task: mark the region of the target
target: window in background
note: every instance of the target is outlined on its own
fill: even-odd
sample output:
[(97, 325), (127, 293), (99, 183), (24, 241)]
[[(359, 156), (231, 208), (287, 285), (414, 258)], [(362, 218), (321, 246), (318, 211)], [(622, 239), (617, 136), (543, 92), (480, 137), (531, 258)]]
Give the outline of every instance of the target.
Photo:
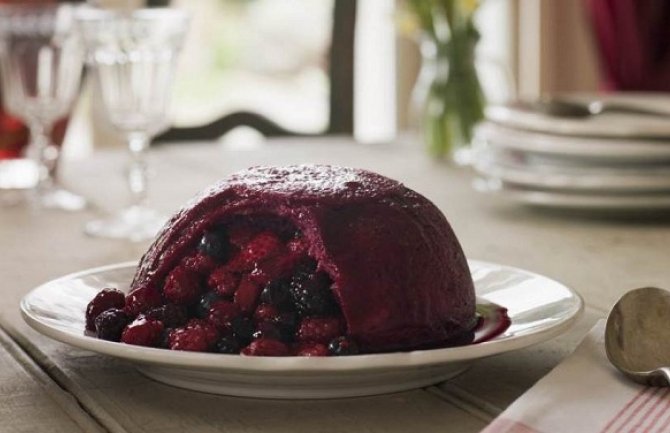
[(478, 45), (477, 62), (479, 77), (489, 102), (494, 103), (503, 102), (516, 96), (516, 90), (514, 61), (515, 55), (513, 31), (513, 8), (510, 1), (500, 0), (485, 0), (477, 12), (476, 24), (480, 32), (481, 38)]
[(332, 28), (333, 0), (201, 0), (195, 1), (177, 0), (172, 3), (193, 13), (192, 29), (182, 55), (180, 70), (177, 79), (173, 110), (176, 126), (201, 125), (233, 111), (246, 110), (266, 116), (287, 129), (303, 132), (321, 132), (327, 127), (329, 104), (328, 56)]

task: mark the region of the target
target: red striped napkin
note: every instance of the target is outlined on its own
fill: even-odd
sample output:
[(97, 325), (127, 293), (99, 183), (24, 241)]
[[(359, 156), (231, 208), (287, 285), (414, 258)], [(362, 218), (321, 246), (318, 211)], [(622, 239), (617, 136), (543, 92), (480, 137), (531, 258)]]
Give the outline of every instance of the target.
[(646, 387), (631, 382), (618, 372), (607, 360), (604, 345), (605, 321), (600, 321), (590, 332), (574, 353), (538, 382), (481, 432), (484, 433), (647, 433), (670, 432), (670, 389)]

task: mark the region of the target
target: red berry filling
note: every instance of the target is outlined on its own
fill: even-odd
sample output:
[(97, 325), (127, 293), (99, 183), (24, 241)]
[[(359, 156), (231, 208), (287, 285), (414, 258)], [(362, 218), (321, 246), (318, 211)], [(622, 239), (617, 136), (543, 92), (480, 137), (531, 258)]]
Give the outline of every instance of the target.
[(96, 330), (96, 316), (111, 309), (99, 322), (98, 337), (125, 343), (148, 346), (163, 346), (172, 350), (205, 351), (252, 356), (315, 356), (348, 355), (358, 353), (356, 344), (346, 335), (346, 325), (332, 290), (332, 280), (309, 255), (309, 246), (298, 230), (284, 219), (265, 216), (238, 216), (219, 223), (203, 232), (183, 259), (168, 274), (160, 288), (146, 287), (138, 288), (125, 297), (103, 291), (91, 303), (87, 311), (87, 329)]
[(161, 335), (164, 329), (162, 322), (155, 320), (140, 317), (128, 325), (123, 331), (121, 335), (121, 342), (128, 344), (153, 347), (159, 345), (161, 339)]
[(154, 286), (145, 286), (134, 290), (125, 297), (125, 309), (127, 314), (134, 317), (155, 307), (160, 307), (163, 303), (161, 293)]
[(114, 308), (122, 309), (125, 305), (125, 295), (117, 289), (105, 288), (94, 297), (87, 306), (86, 313), (86, 329), (90, 331), (96, 331), (95, 321), (98, 316), (105, 311)]

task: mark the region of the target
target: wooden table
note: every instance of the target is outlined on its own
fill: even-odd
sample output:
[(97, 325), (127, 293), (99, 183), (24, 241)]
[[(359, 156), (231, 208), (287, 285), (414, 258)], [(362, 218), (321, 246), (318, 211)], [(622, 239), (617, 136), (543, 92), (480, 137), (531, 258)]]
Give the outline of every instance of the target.
[(103, 209), (121, 207), (126, 196), (120, 170), (125, 156), (120, 149), (63, 166), (66, 183), (98, 204), (100, 208), (76, 214), (52, 212), (36, 213), (21, 207), (0, 209), (1, 280), (0, 323), (0, 432), (71, 432), (80, 431), (141, 432), (326, 432), (347, 431), (370, 432), (476, 432), (566, 356), (598, 318), (602, 318), (620, 295), (630, 288), (645, 285), (670, 286), (670, 268), (667, 264), (670, 239), (669, 220), (609, 220), (533, 211), (472, 191), (470, 171), (431, 162), (416, 144), (357, 145), (340, 138), (312, 140), (274, 140), (255, 148), (236, 150), (212, 143), (186, 143), (153, 150), (151, 163), (156, 175), (151, 184), (153, 205), (169, 213), (203, 187), (233, 171), (252, 165), (315, 162), (359, 166), (393, 177), (430, 198), (447, 214), (469, 257), (526, 268), (563, 281), (581, 293), (587, 304), (586, 312), (572, 330), (558, 338), (533, 347), (479, 361), (464, 374), (440, 386), (384, 396), (326, 401), (269, 401), (215, 396), (182, 390), (156, 383), (138, 374), (131, 364), (57, 343), (39, 335), (24, 324), (17, 309), (20, 298), (39, 283), (64, 274), (91, 267), (139, 258), (147, 245), (84, 237), (81, 226)]

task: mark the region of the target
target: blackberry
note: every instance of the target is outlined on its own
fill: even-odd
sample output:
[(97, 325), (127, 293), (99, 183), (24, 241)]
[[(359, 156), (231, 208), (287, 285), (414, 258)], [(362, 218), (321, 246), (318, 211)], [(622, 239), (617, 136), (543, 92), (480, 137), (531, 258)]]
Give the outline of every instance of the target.
[(219, 353), (228, 354), (238, 354), (240, 351), (240, 346), (235, 338), (231, 335), (227, 335), (218, 340), (215, 346), (215, 351)]
[(128, 316), (122, 309), (112, 308), (100, 313), (95, 320), (95, 324), (96, 336), (101, 339), (105, 340), (118, 342), (120, 340), (122, 332), (130, 320)]
[(275, 340), (283, 340), (281, 332), (277, 325), (269, 322), (263, 322), (258, 324), (256, 330), (253, 334), (253, 339), (267, 338)]
[(290, 292), (290, 282), (286, 280), (277, 280), (269, 283), (262, 291), (260, 297), (261, 302), (272, 305), (282, 310), (290, 309), (292, 306), (292, 300)]
[(280, 334), (280, 340), (286, 342), (290, 342), (294, 340), (295, 336), (298, 326), (299, 321), (297, 315), (292, 312), (286, 312), (282, 313), (270, 323), (272, 323), (277, 326)]
[(220, 228), (214, 228), (216, 229), (205, 231), (198, 246), (198, 251), (219, 261), (224, 261), (228, 259), (230, 254), (230, 246), (226, 232)]
[(290, 293), (296, 310), (303, 316), (329, 316), (338, 314), (339, 308), (335, 300), (330, 287), (331, 282), (329, 277), (324, 273), (309, 273), (298, 271), (291, 280), (290, 289)]
[(145, 317), (147, 318), (161, 321), (166, 328), (173, 328), (181, 326), (185, 324), (187, 320), (187, 315), (184, 308), (173, 304), (167, 304), (150, 310), (145, 313)]
[(342, 336), (334, 339), (329, 343), (328, 348), (330, 355), (335, 356), (344, 356), (355, 355), (359, 353), (359, 348), (357, 344), (349, 337)]
[(251, 319), (244, 317), (237, 317), (231, 321), (232, 326), (232, 330), (236, 340), (242, 345), (246, 345), (253, 339), (253, 335), (255, 331), (254, 325)]

